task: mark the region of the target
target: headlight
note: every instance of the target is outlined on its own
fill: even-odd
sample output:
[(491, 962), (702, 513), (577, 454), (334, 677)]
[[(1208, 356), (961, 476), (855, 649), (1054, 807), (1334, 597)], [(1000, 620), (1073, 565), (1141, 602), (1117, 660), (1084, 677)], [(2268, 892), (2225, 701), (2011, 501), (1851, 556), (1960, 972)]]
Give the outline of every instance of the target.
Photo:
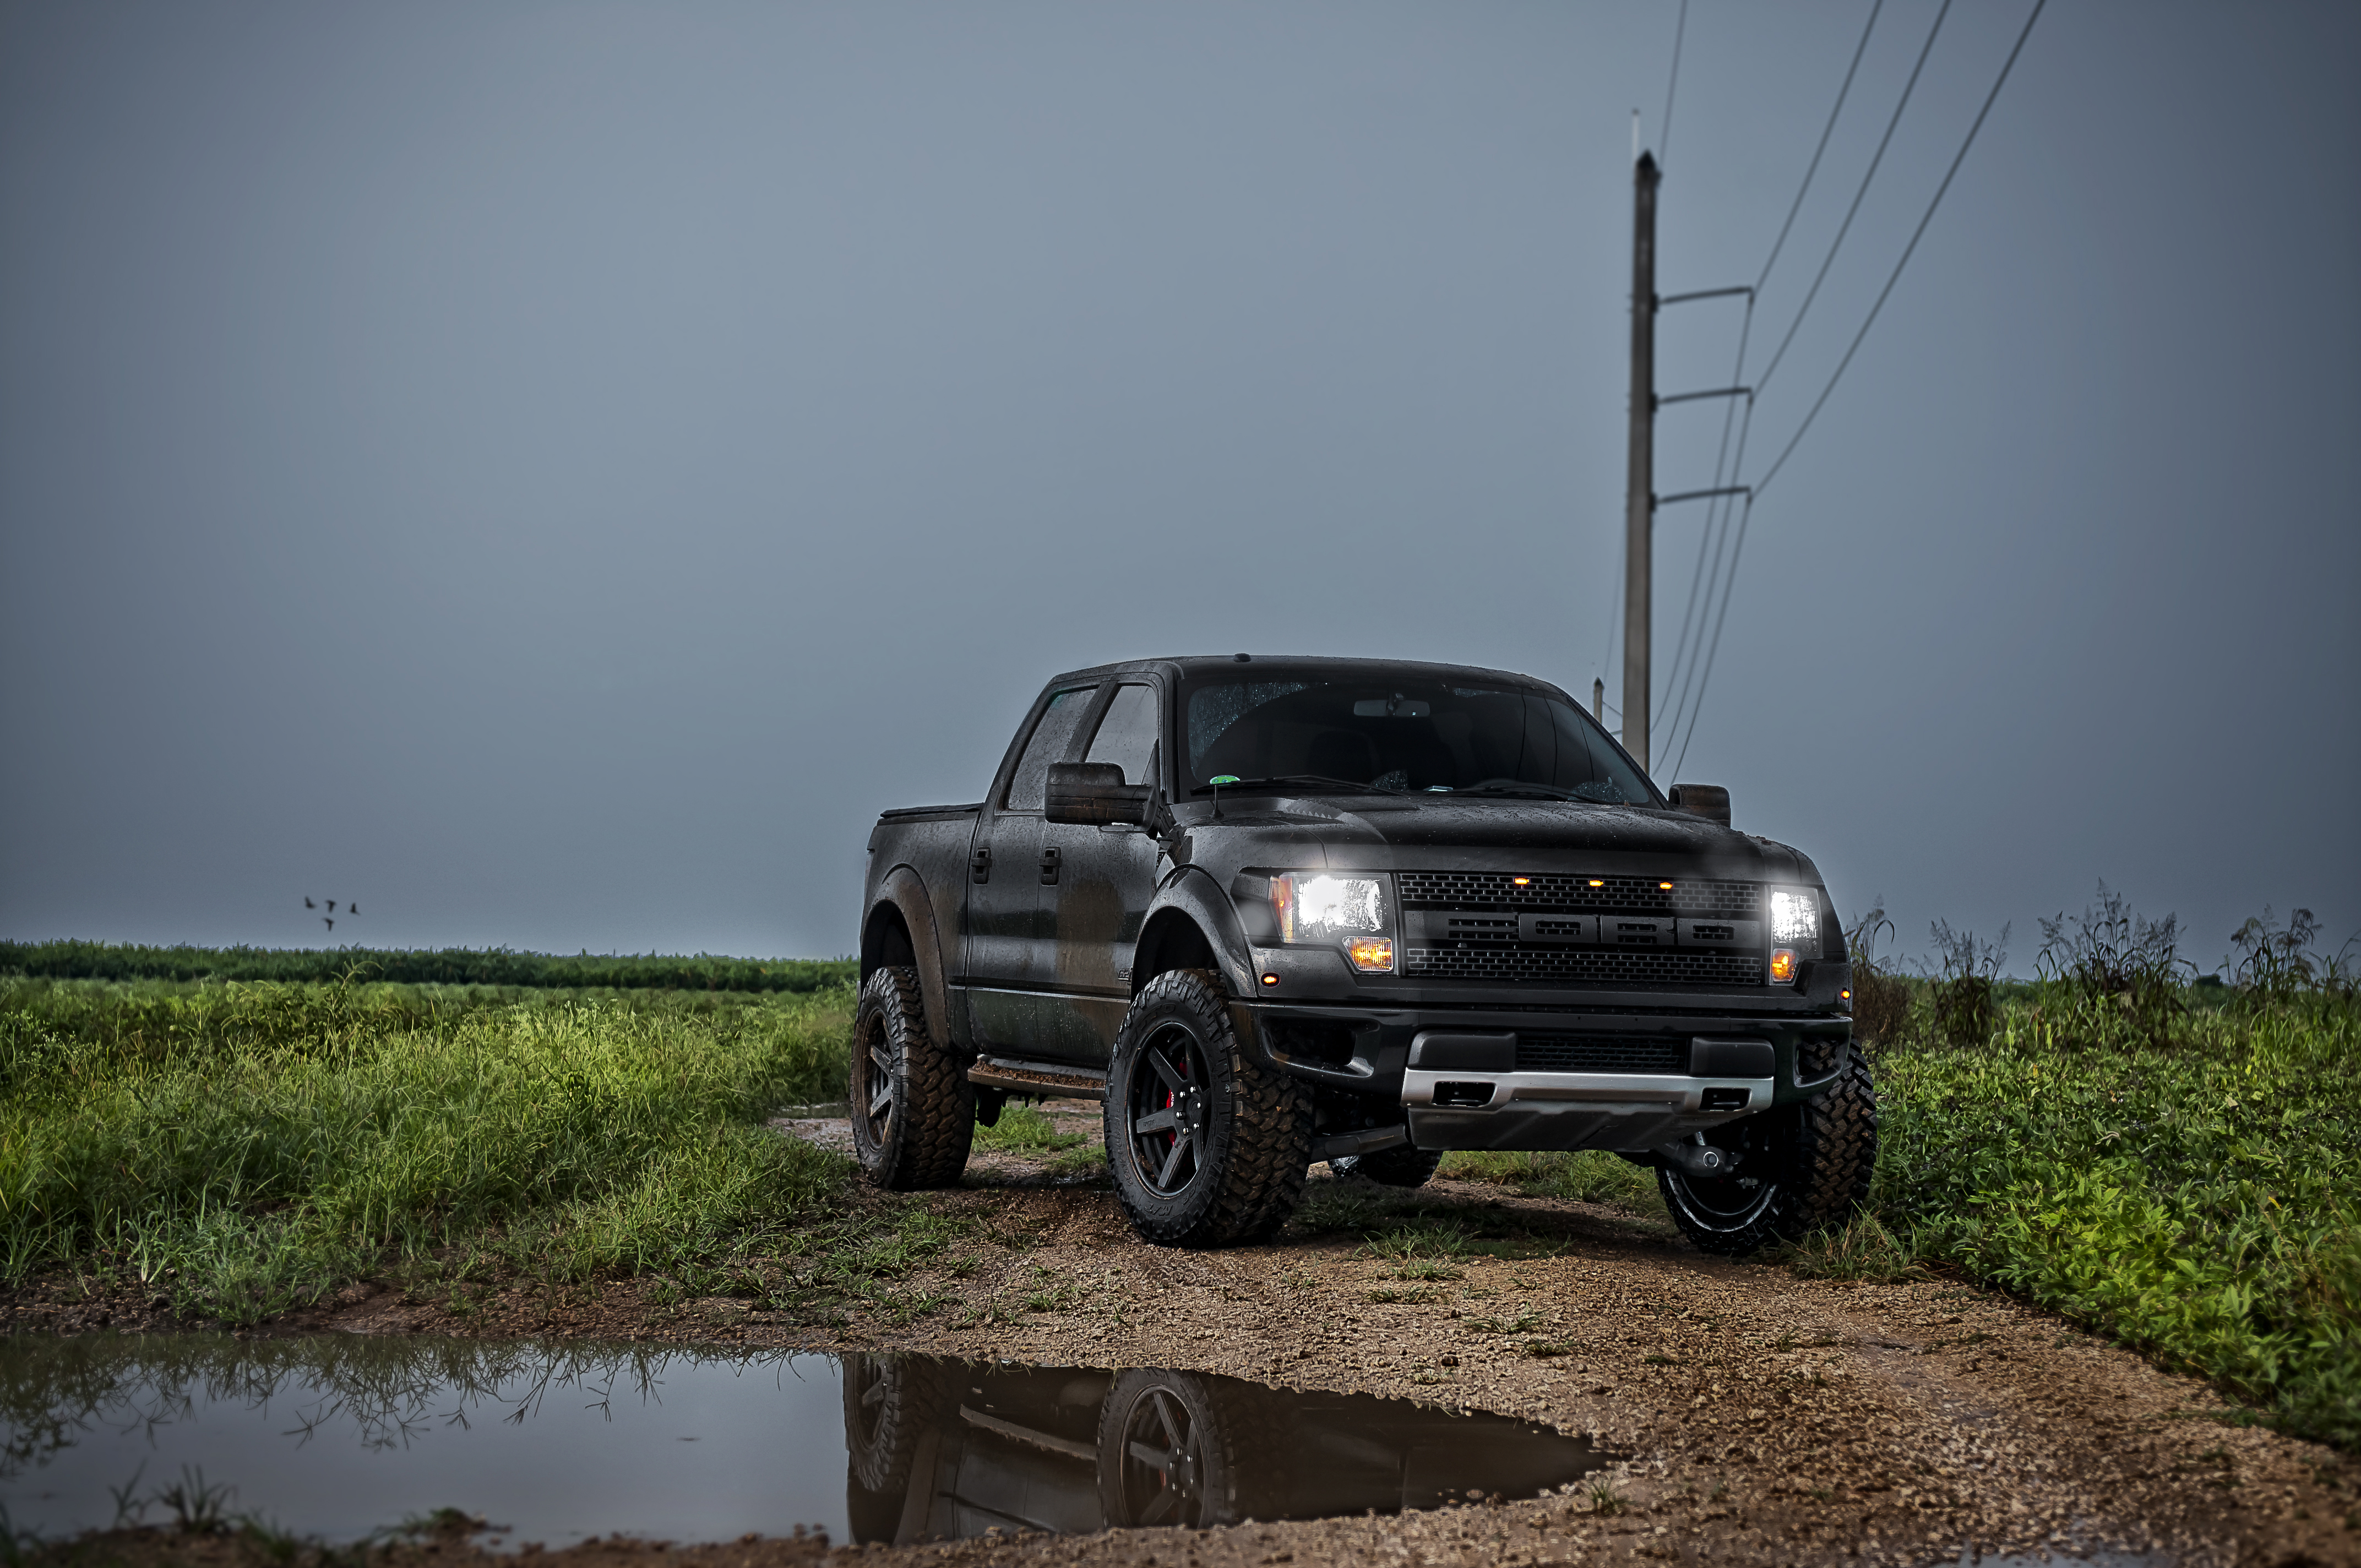
[(1392, 972), (1396, 958), (1387, 878), (1338, 876), (1327, 873), (1299, 872), (1279, 874), (1271, 880), (1271, 897), (1283, 941), (1291, 945), (1338, 946), (1356, 970), (1366, 972)]
[(1795, 948), (1817, 957), (1820, 943), (1819, 900), (1815, 891), (1799, 889), (1773, 889), (1770, 895), (1772, 941), (1774, 945)]

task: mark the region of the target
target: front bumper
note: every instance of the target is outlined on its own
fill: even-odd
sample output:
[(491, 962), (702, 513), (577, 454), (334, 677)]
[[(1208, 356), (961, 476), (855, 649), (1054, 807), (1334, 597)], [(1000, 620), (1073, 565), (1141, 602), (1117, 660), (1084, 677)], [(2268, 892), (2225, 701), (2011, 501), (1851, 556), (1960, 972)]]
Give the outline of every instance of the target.
[[(1367, 1007), (1240, 1003), (1240, 1020), (1273, 1065), (1300, 1078), (1401, 1105), (1415, 1144), (1432, 1149), (1642, 1149), (1825, 1091), (1843, 1068), (1852, 1024), (1845, 1014), (1659, 1006), (1639, 1011), (1485, 1008), (1372, 1009)], [(1413, 1065), (1412, 1046), (1423, 1036), (1454, 1033), (1548, 1036), (1562, 1058), (1568, 1039), (1634, 1044), (1659, 1062), (1651, 1070), (1570, 1070), (1537, 1067), (1516, 1047), (1486, 1067)], [(1707, 1061), (1697, 1047), (1763, 1041), (1772, 1048), (1769, 1073), (1681, 1071)]]
[(1408, 1069), (1400, 1093), (1412, 1144), (1422, 1149), (1575, 1150), (1601, 1149), (1640, 1152), (1772, 1106), (1774, 1079), (1594, 1073), (1519, 1072), (1479, 1074), (1458, 1069)]

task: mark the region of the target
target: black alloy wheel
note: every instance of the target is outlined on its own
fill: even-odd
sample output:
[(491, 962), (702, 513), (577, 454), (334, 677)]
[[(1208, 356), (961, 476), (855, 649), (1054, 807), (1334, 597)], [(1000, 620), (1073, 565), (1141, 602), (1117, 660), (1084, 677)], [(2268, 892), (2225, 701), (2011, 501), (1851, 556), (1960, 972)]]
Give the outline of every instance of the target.
[(971, 1149), (974, 1123), (973, 1093), (961, 1063), (929, 1038), (917, 970), (907, 967), (887, 967), (873, 971), (862, 987), (854, 1022), (848, 1087), (855, 1156), (870, 1181), (890, 1190), (906, 1190), (955, 1185), (964, 1168)]
[(1708, 1144), (1739, 1157), (1726, 1174), (1699, 1178), (1667, 1163), (1657, 1166), (1660, 1192), (1680, 1229), (1704, 1252), (1741, 1256), (1769, 1245), (1801, 1241), (1814, 1233), (1844, 1223), (1867, 1199), (1877, 1147), (1877, 1102), (1871, 1070), (1857, 1050), (1850, 1049), (1847, 1066), (1829, 1088), (1813, 1098), (1727, 1123), (1708, 1135)]
[(858, 1031), (851, 1087), (852, 1116), (860, 1120), (867, 1145), (883, 1147), (894, 1134), (894, 1047), (881, 1022), (873, 1022), (871, 1027)]
[(1205, 970), (1175, 970), (1153, 977), (1135, 999), (1113, 1050), (1104, 1102), (1105, 1145), (1119, 1200), (1142, 1238), (1162, 1245), (1218, 1246), (1266, 1237), (1285, 1223), (1300, 1200), (1310, 1160), (1312, 1102), (1306, 1087), (1255, 1057), (1237, 1038), (1219, 978)]
[(1138, 1059), (1145, 1071), (1135, 1070), (1129, 1077), (1126, 1094), (1131, 1148), (1143, 1185), (1159, 1198), (1170, 1200), (1181, 1194), (1207, 1164), (1210, 1079), (1202, 1041), (1186, 1025), (1169, 1021), (1142, 1044)]

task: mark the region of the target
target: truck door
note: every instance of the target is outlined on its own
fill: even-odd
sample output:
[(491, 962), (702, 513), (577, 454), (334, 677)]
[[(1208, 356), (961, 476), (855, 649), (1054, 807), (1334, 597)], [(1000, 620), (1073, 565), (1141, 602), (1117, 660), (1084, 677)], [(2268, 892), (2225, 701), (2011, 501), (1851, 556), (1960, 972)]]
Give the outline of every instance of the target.
[[(1068, 1059), (1104, 1063), (1129, 1004), (1131, 969), (1139, 931), (1157, 883), (1159, 847), (1147, 832), (1134, 825), (1085, 826), (1046, 822), (1042, 829), (1043, 855), (1057, 879), (1040, 889), (1049, 927), (1049, 948), (1036, 963), (1047, 981), (1041, 1048)], [(1081, 760), (1117, 763), (1128, 784), (1153, 783), (1161, 730), (1158, 688), (1154, 685), (1125, 683), (1113, 688)]]
[(1035, 997), (1050, 978), (1049, 933), (1041, 899), (1051, 863), (1044, 861), (1043, 809), (1049, 763), (1067, 760), (1097, 687), (1087, 684), (1051, 692), (1035, 721), (1000, 799), (987, 801), (971, 846), (963, 966), (973, 1038), (981, 1045), (1021, 1055), (1034, 1054), (1041, 1029), (1032, 1017)]

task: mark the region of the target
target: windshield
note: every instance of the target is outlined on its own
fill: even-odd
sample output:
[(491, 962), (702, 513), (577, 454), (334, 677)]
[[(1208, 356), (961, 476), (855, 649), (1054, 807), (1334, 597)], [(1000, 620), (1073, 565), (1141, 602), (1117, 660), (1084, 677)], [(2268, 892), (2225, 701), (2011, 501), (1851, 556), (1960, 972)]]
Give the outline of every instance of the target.
[(1323, 790), (1469, 794), (1504, 798), (1554, 798), (1605, 804), (1655, 805), (1651, 789), (1590, 717), (1561, 698), (1527, 691), (1458, 685), (1381, 670), (1340, 679), (1333, 671), (1293, 672), (1257, 664), (1253, 673), (1200, 677), (1183, 686), (1184, 789), (1196, 795), (1209, 795), (1217, 777), (1224, 789), (1287, 785), (1310, 793)]

